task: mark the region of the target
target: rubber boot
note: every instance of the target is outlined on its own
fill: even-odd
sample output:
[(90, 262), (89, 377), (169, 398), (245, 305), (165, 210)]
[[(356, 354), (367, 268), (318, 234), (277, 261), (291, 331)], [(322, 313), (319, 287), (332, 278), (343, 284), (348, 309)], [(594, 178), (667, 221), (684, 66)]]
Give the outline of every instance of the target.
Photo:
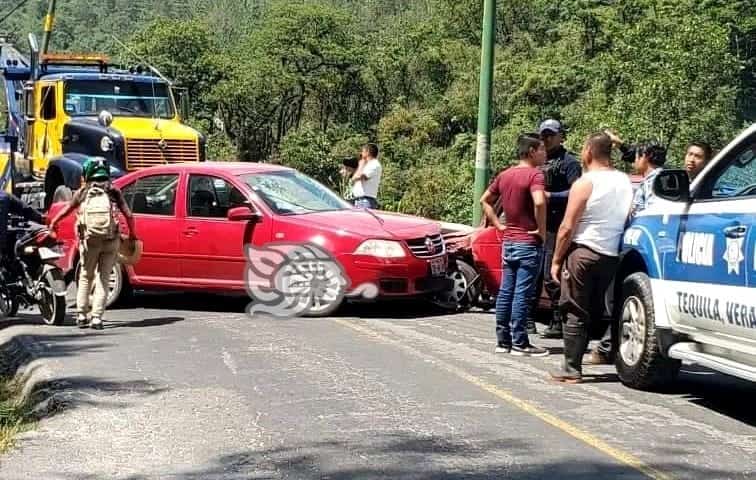
[(564, 359), (562, 367), (559, 371), (550, 373), (553, 379), (561, 382), (572, 383), (580, 383), (582, 380), (582, 364), (583, 354), (587, 345), (587, 333), (582, 329), (566, 325), (564, 335)]
[(560, 312), (555, 309), (553, 315), (550, 325), (545, 329), (541, 335), (541, 338), (550, 339), (559, 339), (563, 338), (563, 325), (562, 316)]

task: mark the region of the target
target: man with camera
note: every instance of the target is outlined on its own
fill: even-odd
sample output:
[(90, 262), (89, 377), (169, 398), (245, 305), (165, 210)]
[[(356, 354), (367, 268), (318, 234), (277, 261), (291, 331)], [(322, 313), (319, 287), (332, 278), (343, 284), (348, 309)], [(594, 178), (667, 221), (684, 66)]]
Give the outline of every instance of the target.
[(382, 166), (377, 157), (379, 153), (377, 145), (369, 143), (362, 148), (360, 159), (355, 163), (345, 160), (342, 170), (343, 174), (349, 177), (353, 199), (353, 203), (356, 207), (370, 209), (378, 209), (379, 205), (377, 200), (382, 172)]
[(560, 294), (560, 285), (551, 278), (550, 269), (556, 242), (556, 235), (565, 214), (568, 196), (571, 187), (582, 174), (582, 169), (574, 154), (570, 153), (564, 146), (564, 129), (561, 123), (554, 119), (548, 119), (540, 124), (538, 132), (547, 150), (547, 160), (542, 168), (545, 179), (545, 191), (548, 202), (547, 209), (546, 235), (544, 245), (543, 265), (542, 274), (535, 290), (528, 326), (529, 333), (536, 334), (534, 318), (539, 301), (542, 283), (551, 302), (552, 316), (549, 327), (542, 333), (541, 338), (562, 338), (563, 317), (559, 310), (558, 305)]
[(635, 193), (631, 216), (634, 217), (648, 206), (653, 196), (653, 182), (659, 172), (661, 172), (666, 161), (667, 149), (660, 144), (654, 141), (650, 141), (632, 146), (626, 146), (615, 134), (611, 140), (620, 146), (619, 148), (622, 153), (622, 160), (628, 163), (633, 162), (635, 172), (643, 177), (643, 181)]

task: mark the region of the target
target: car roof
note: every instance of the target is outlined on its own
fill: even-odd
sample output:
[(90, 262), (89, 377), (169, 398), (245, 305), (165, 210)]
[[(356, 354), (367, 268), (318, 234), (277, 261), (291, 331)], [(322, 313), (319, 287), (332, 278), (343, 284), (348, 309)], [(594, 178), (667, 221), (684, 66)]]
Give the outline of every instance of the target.
[[(208, 161), (206, 162), (184, 162), (162, 165), (158, 165), (142, 169), (134, 173), (142, 174), (146, 173), (151, 174), (178, 173), (182, 172), (193, 173), (210, 173), (231, 175), (235, 176), (249, 174), (274, 172), (293, 171), (291, 168), (280, 165), (267, 163), (247, 162), (224, 162)], [(130, 173), (129, 177), (134, 176)]]

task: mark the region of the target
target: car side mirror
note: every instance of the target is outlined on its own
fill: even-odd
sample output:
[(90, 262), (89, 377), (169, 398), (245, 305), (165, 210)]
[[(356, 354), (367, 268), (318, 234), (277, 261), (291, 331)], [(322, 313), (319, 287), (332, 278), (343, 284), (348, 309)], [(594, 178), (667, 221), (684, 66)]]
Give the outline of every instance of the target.
[(255, 211), (251, 208), (247, 206), (240, 207), (235, 207), (228, 210), (227, 215), (227, 219), (230, 221), (252, 221), (256, 222), (260, 220), (261, 217), (259, 213)]
[(655, 178), (653, 183), (652, 190), (654, 195), (665, 200), (676, 202), (686, 202), (690, 200), (690, 182), (688, 174), (685, 170), (662, 170)]

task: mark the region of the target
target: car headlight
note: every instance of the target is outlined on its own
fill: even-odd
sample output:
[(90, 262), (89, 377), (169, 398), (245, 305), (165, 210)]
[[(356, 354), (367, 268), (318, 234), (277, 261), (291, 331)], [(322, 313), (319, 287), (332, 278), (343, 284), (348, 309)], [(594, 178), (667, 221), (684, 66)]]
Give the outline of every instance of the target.
[(383, 258), (400, 258), (405, 256), (405, 252), (400, 242), (385, 240), (374, 240), (367, 240), (360, 245), (355, 252), (355, 254), (362, 255), (368, 255)]

